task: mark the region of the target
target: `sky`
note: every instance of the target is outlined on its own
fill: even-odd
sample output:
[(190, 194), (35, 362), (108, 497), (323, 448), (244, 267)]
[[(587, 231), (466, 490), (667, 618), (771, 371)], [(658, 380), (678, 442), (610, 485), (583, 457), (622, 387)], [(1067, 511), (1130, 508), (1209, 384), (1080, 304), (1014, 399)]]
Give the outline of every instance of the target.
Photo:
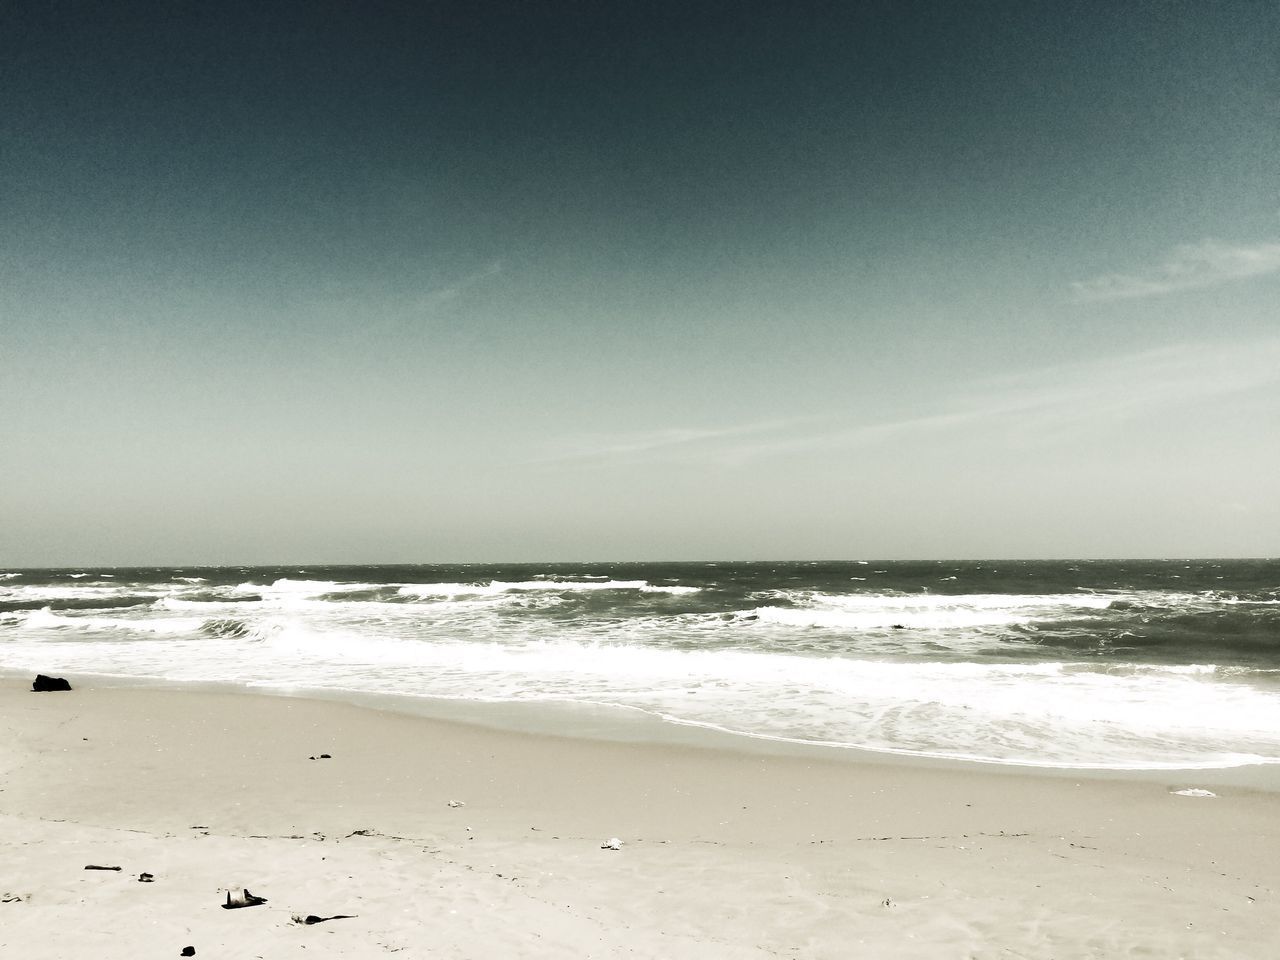
[(0, 5), (0, 566), (307, 562), (1280, 556), (1280, 6), (1273, 2), (636, 2), (19, 2)]

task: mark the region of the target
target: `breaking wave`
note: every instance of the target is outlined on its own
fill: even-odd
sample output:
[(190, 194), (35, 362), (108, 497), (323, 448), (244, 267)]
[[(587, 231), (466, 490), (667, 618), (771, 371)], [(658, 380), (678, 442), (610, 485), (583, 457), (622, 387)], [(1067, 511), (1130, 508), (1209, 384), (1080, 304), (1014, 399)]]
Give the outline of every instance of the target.
[(640, 710), (677, 722), (765, 738), (926, 755), (1069, 767), (1187, 767), (1280, 761), (1280, 566), (1226, 567), (1208, 562), (1173, 581), (1164, 567), (1019, 566), (1011, 576), (979, 565), (645, 565), (538, 567), (200, 569), (198, 578), (179, 570), (121, 571), (113, 583), (56, 571), (0, 579), (0, 668), (236, 684), (256, 688), (483, 701), (577, 701)]

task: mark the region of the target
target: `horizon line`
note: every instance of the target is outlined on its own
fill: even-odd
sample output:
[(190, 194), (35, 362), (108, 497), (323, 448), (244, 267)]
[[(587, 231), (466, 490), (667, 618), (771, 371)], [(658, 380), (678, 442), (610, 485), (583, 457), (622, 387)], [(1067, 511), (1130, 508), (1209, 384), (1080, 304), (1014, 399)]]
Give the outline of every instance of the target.
[(1280, 561), (1280, 556), (1185, 555), (1179, 556), (996, 556), (890, 558), (727, 558), (602, 560), (578, 559), (499, 560), (375, 561), (346, 562), (340, 561), (302, 562), (298, 561), (199, 563), (128, 563), (106, 564), (0, 565), (0, 569), (9, 572), (31, 571), (108, 570), (158, 568), (187, 569), (306, 567), (352, 567), (509, 566), (588, 564), (593, 565), (759, 564), (766, 563), (791, 564), (818, 564), (822, 563), (864, 565), (877, 564), (1011, 562), (1034, 563), (1103, 563), (1128, 562), (1167, 563), (1185, 561), (1271, 562)]

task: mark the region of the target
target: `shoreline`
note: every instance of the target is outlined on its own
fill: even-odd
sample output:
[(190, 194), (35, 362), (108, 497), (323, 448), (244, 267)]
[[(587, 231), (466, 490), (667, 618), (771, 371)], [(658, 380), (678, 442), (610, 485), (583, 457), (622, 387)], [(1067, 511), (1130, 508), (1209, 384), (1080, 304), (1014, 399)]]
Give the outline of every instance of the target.
[[(1030, 770), (775, 754), (684, 744), (573, 739), (376, 710), (328, 699), (82, 684), (69, 692), (35, 694), (6, 677), (0, 693), (0, 729), (11, 748), (0, 761), (0, 854), (6, 862), (0, 943), (34, 957), (174, 955), (188, 943), (203, 955), (379, 956), (522, 956), (804, 957), (1113, 956), (1134, 951), (1166, 956), (1270, 958), (1280, 946), (1271, 918), (1280, 907), (1273, 865), (1280, 856), (1280, 801), (1272, 794), (1229, 786), (1210, 799), (1174, 796), (1166, 784), (1136, 779), (1046, 776)], [(269, 902), (252, 910), (219, 910), (227, 891), (247, 888)], [(313, 926), (293, 923), (294, 915), (355, 915)], [(120, 865), (120, 873), (85, 872), (86, 864)]]
[[(1065, 766), (936, 755), (760, 736), (661, 716), (639, 708), (616, 704), (568, 700), (520, 700), (490, 701), (411, 696), (338, 689), (304, 688), (290, 690), (211, 681), (188, 681), (89, 674), (65, 674), (75, 685), (90, 689), (188, 692), (344, 704), (372, 711), (519, 734), (528, 733), (574, 741), (682, 746), (756, 756), (783, 756), (829, 763), (901, 765), (961, 773), (974, 770), (996, 775), (1129, 781), (1211, 787), (1218, 786), (1280, 794), (1280, 763), (1243, 764), (1234, 766), (1142, 767)], [(29, 683), (33, 674), (0, 667), (0, 684)]]

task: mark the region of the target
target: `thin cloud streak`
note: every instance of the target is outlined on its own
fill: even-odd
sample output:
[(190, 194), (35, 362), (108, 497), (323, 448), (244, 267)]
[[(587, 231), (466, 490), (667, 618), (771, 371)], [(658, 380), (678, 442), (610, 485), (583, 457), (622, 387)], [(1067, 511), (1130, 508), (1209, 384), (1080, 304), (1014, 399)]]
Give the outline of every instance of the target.
[(478, 270), (444, 287), (428, 292), (418, 299), (418, 306), (423, 310), (441, 306), (457, 299), (470, 289), (502, 273), (504, 268), (502, 260), (495, 260)]
[(561, 441), (557, 452), (522, 462), (526, 464), (549, 464), (582, 461), (678, 459), (692, 455), (700, 460), (708, 450), (732, 438), (770, 433), (790, 428), (815, 418), (774, 418), (750, 423), (723, 427), (699, 428), (676, 427), (609, 435), (601, 434), (581, 436)]
[(950, 400), (948, 412), (877, 423), (798, 440), (781, 449), (758, 448), (741, 452), (746, 458), (805, 449), (864, 446), (912, 433), (926, 433), (955, 428), (989, 426), (1039, 434), (1073, 429), (1096, 430), (1212, 398), (1245, 392), (1269, 384), (1280, 384), (1280, 338), (1227, 347), (1180, 345), (1091, 362), (1070, 364), (989, 380)]
[[(938, 400), (934, 410), (920, 415), (841, 425), (817, 416), (770, 420), (714, 429), (669, 429), (576, 441), (572, 450), (532, 463), (682, 461), (737, 467), (765, 458), (876, 447), (908, 438), (971, 430), (995, 430), (1008, 434), (1037, 437), (1113, 428), (1126, 422), (1215, 398), (1238, 394), (1280, 382), (1280, 337), (1225, 347), (1185, 344), (1094, 361), (1068, 364), (982, 381), (965, 392)], [(798, 432), (826, 420), (828, 428)], [(1280, 409), (1280, 390), (1273, 401)]]
[[(965, 427), (977, 429), (987, 426), (1037, 435), (1074, 429), (1096, 430), (1209, 399), (1241, 393), (1271, 384), (1280, 385), (1280, 337), (1224, 347), (1189, 344), (1162, 348), (1091, 362), (1068, 364), (986, 381), (947, 402), (948, 410), (926, 415), (878, 422), (778, 442), (742, 446), (731, 453), (737, 463), (777, 455), (871, 446), (910, 434), (928, 434)], [(1273, 401), (1280, 409), (1280, 392)]]
[(1100, 302), (1158, 296), (1178, 291), (1203, 288), (1273, 273), (1280, 271), (1280, 243), (1264, 243), (1251, 246), (1229, 246), (1213, 240), (1207, 240), (1199, 244), (1178, 246), (1161, 265), (1143, 274), (1109, 274), (1071, 284), (1074, 300), (1081, 302)]

